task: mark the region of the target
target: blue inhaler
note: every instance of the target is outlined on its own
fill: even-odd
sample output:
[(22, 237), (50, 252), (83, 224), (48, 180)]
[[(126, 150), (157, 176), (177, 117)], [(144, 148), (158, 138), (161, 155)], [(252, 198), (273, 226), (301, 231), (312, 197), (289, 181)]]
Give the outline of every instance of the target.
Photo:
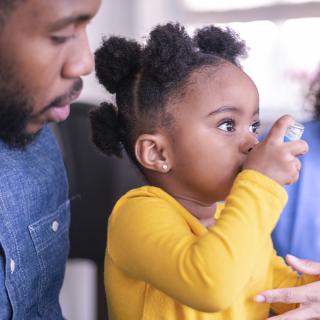
[(284, 141), (286, 142), (298, 140), (301, 138), (304, 131), (304, 125), (298, 122), (294, 122), (293, 124), (288, 127), (284, 137)]

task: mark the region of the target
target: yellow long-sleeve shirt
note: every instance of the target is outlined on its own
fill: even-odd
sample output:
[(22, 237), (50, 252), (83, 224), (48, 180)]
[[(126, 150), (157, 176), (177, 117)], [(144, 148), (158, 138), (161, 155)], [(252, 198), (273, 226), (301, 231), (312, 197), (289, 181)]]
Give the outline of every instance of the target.
[[(258, 293), (266, 289), (293, 286), (304, 283), (303, 279), (297, 276), (274, 252), (270, 235), (286, 202), (287, 196), (283, 188), (271, 179), (255, 171), (245, 170), (239, 174), (224, 205), (218, 205), (215, 215), (217, 220), (215, 225), (207, 229), (171, 196), (159, 188), (147, 186), (130, 191), (117, 202), (109, 220), (106, 259), (105, 282), (110, 320), (243, 320), (266, 319), (270, 308), (268, 304), (256, 304), (252, 298)], [(277, 312), (284, 312), (286, 308), (274, 306)]]

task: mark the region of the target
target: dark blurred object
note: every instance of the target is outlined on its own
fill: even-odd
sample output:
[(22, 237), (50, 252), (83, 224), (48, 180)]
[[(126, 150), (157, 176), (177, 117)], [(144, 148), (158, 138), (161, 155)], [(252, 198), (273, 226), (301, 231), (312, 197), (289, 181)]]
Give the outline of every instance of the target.
[(88, 113), (95, 106), (75, 102), (72, 106), (70, 116), (66, 121), (53, 125), (53, 131), (55, 132), (61, 146), (69, 180), (71, 205), (71, 228), (70, 235), (71, 245), (70, 258), (81, 258), (94, 260), (98, 267), (98, 319), (107, 319), (103, 283), (103, 269), (105, 250), (107, 226), (107, 219), (117, 199), (130, 189), (142, 185), (143, 181), (137, 170), (130, 162), (126, 156), (122, 159), (105, 156), (98, 151), (91, 141), (90, 123)]

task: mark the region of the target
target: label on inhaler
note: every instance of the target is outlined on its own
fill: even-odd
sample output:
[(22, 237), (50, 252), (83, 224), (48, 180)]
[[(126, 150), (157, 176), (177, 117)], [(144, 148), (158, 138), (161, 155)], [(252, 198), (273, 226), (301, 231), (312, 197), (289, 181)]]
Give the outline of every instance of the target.
[(286, 133), (284, 137), (284, 141), (286, 142), (298, 140), (301, 138), (304, 131), (304, 125), (298, 122), (294, 122), (294, 124), (290, 125), (287, 129)]

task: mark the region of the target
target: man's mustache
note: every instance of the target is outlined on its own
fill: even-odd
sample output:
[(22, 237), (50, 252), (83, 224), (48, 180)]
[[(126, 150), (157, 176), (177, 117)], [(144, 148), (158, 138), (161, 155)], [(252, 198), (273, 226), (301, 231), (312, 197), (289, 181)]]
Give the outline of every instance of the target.
[(83, 81), (80, 77), (78, 80), (77, 79), (68, 93), (55, 99), (48, 107), (48, 108), (56, 106), (63, 106), (69, 103), (73, 96), (77, 95), (82, 89), (83, 87)]
[(63, 106), (70, 104), (74, 99), (73, 97), (77, 96), (81, 91), (83, 87), (83, 81), (80, 77), (79, 79), (75, 81), (68, 93), (65, 94), (56, 98), (46, 107), (37, 115), (44, 113), (52, 107)]

